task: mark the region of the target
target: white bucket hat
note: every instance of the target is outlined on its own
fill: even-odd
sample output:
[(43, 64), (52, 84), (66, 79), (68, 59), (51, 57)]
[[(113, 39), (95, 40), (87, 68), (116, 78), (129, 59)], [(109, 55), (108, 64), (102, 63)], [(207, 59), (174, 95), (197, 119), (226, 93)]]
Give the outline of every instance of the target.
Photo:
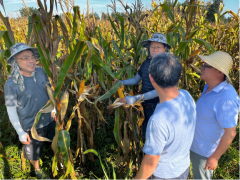
[(233, 65), (233, 61), (231, 56), (228, 53), (220, 51), (216, 51), (216, 52), (208, 56), (198, 55), (202, 60), (211, 66), (225, 74), (230, 82), (232, 83), (229, 76), (229, 72)]

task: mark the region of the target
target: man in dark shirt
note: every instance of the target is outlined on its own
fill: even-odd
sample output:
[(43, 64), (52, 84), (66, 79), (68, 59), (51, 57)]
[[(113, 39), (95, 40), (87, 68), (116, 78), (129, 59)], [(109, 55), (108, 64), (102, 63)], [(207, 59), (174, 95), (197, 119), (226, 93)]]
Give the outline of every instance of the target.
[(141, 98), (144, 94), (144, 96), (142, 100), (145, 102), (142, 103), (144, 111), (145, 118), (142, 125), (143, 131), (143, 136), (145, 137), (146, 130), (147, 124), (149, 119), (153, 113), (157, 104), (158, 102), (159, 104), (159, 98), (149, 78), (149, 73), (148, 71), (151, 60), (154, 56), (160, 53), (167, 53), (171, 46), (167, 43), (167, 39), (165, 35), (161, 33), (154, 33), (151, 39), (142, 42), (141, 45), (146, 48), (148, 49), (148, 54), (147, 58), (142, 64), (135, 77), (130, 79), (121, 81), (123, 85), (135, 85), (139, 83), (142, 79), (142, 90), (140, 95), (134, 96), (128, 96), (124, 98), (123, 98), (119, 101), (126, 104), (131, 104), (135, 102)]

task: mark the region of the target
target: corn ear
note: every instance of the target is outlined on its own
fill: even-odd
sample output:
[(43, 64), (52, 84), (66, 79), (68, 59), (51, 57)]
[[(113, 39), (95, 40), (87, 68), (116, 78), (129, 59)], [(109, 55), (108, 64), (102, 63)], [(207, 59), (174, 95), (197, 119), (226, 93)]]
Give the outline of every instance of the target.
[(118, 94), (120, 99), (125, 97), (123, 93), (123, 92), (122, 88), (118, 88)]
[(80, 86), (79, 85), (78, 97), (84, 92), (85, 88), (85, 81), (83, 81), (85, 80), (81, 81)]

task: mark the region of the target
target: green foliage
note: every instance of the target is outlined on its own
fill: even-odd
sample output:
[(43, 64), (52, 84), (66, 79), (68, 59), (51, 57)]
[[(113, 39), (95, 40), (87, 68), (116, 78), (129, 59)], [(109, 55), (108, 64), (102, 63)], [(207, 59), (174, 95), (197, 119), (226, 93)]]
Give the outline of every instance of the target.
[(35, 13), (38, 13), (38, 9), (34, 7), (28, 7), (28, 9), (25, 8), (25, 7), (21, 7), (23, 8), (20, 8), (19, 12), (20, 12), (21, 17), (28, 17)]
[(30, 172), (31, 168), (29, 160), (26, 164), (26, 172), (23, 172), (22, 169), (21, 159), (20, 155), (21, 151), (18, 147), (12, 144), (4, 148), (3, 146), (0, 150), (0, 179), (27, 179), (31, 178)]
[[(99, 20), (100, 18), (97, 12), (93, 13), (91, 13), (89, 14), (89, 18), (93, 18), (94, 16), (95, 20)], [(86, 17), (85, 16), (85, 18), (86, 18)]]
[(211, 22), (215, 22), (215, 16), (214, 15), (215, 13), (219, 14), (219, 8), (221, 0), (214, 0), (212, 4), (209, 6), (206, 19), (210, 21)]

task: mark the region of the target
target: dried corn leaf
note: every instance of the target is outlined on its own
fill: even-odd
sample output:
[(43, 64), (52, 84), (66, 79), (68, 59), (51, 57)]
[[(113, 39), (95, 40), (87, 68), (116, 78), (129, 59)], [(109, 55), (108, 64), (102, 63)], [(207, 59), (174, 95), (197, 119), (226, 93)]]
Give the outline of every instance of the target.
[(39, 141), (46, 141), (53, 142), (47, 138), (39, 136), (36, 130), (36, 127), (35, 127), (39, 121), (41, 116), (41, 113), (47, 113), (52, 111), (54, 107), (52, 103), (51, 104), (51, 100), (49, 100), (46, 104), (37, 114), (34, 121), (33, 125), (31, 129), (31, 133), (33, 138)]
[(77, 98), (79, 98), (81, 94), (85, 91), (85, 81), (84, 80), (82, 81), (81, 82), (79, 87), (78, 96)]
[(68, 105), (69, 97), (69, 92), (68, 94), (67, 89), (62, 96), (60, 101), (61, 111), (60, 113), (61, 115), (62, 126), (64, 127), (64, 118), (66, 114)]
[(21, 157), (22, 169), (24, 173), (26, 170), (26, 159), (24, 151), (24, 147), (22, 147)]
[(75, 111), (79, 108), (76, 106), (74, 106), (72, 113), (68, 121), (67, 122), (67, 123), (65, 128), (68, 132), (69, 130), (70, 129), (72, 120), (75, 116)]
[(125, 104), (118, 101), (121, 99), (117, 98), (113, 103), (114, 104), (110, 104), (107, 108), (107, 113), (110, 114), (112, 113), (113, 109), (115, 109)]
[(58, 108), (56, 98), (55, 100), (53, 91), (50, 86), (46, 85), (47, 89), (47, 90), (49, 97), (53, 103), (55, 108), (57, 109)]
[(129, 132), (127, 130), (128, 128), (127, 127), (128, 121), (124, 121), (124, 138), (122, 142), (122, 147), (123, 153), (125, 158), (128, 159), (128, 157), (129, 149), (130, 145), (127, 132)]

